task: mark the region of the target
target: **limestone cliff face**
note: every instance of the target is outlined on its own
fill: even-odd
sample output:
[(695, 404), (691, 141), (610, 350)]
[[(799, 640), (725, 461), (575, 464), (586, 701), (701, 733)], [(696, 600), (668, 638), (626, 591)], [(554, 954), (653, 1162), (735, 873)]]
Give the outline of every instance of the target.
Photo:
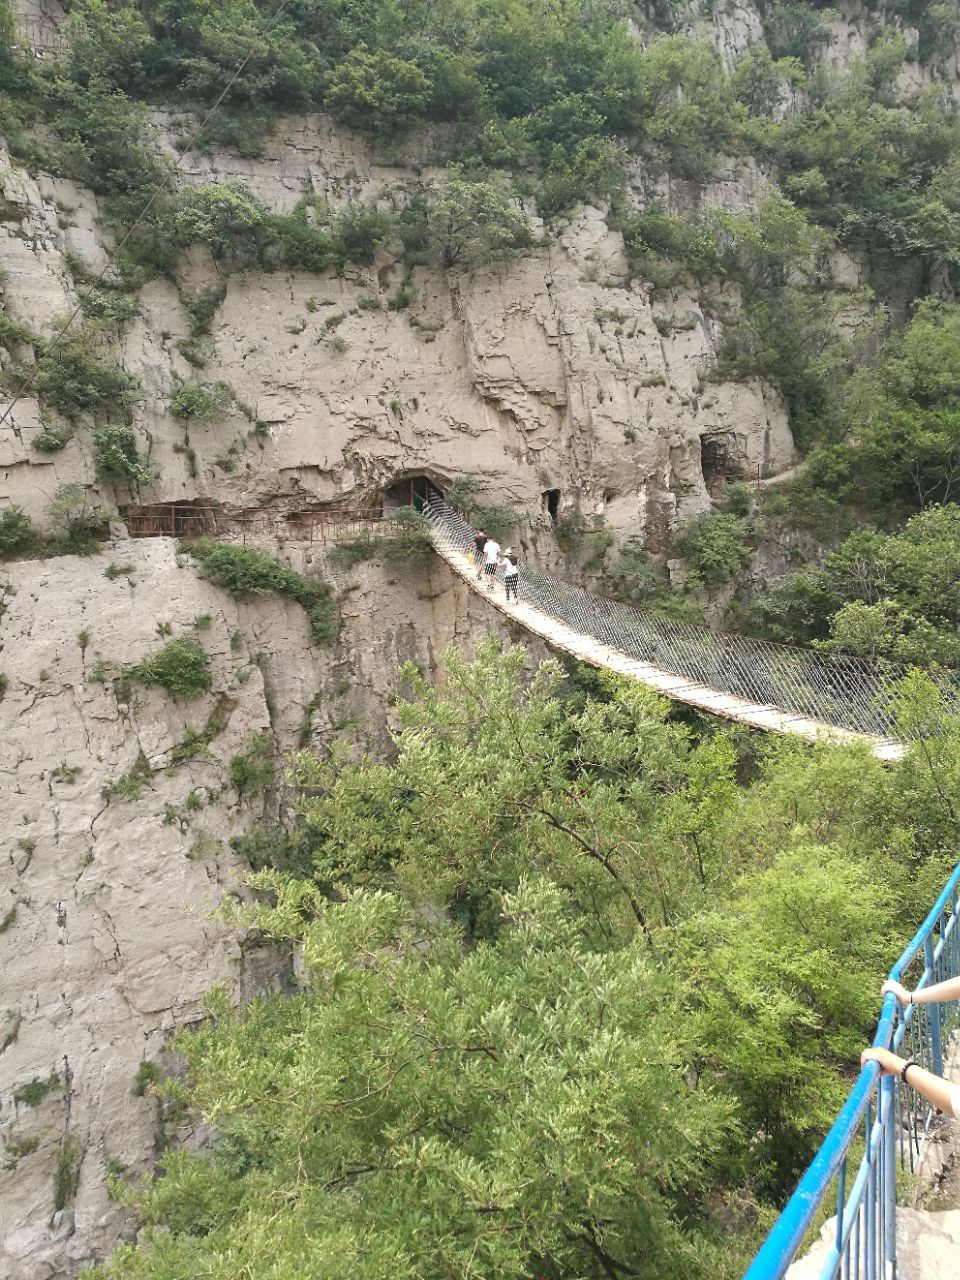
[[(214, 422), (184, 428), (168, 411), (177, 382), (196, 375), (175, 345), (187, 333), (187, 319), (172, 284), (152, 282), (139, 295), (140, 313), (119, 342), (122, 361), (143, 388), (134, 421), (155, 477), (140, 493), (142, 502), (212, 498), (249, 507), (277, 501), (349, 501), (408, 474), (426, 473), (443, 482), (469, 471), (482, 476), (492, 501), (510, 500), (538, 517), (545, 490), (560, 489), (562, 509), (604, 515), (611, 527), (640, 541), (659, 538), (709, 504), (701, 466), (701, 438), (722, 434), (746, 473), (784, 468), (794, 455), (787, 418), (777, 395), (759, 383), (704, 383), (719, 337), (694, 294), (676, 290), (655, 300), (644, 282), (630, 279), (619, 233), (609, 231), (602, 211), (587, 206), (559, 239), (523, 258), (470, 274), (418, 269), (412, 278), (416, 302), (403, 312), (386, 309), (405, 272), (388, 246), (374, 267), (346, 274), (221, 274), (207, 252), (188, 254), (179, 281), (187, 293), (214, 284), (227, 290), (213, 326), (203, 381), (223, 381), (270, 431), (266, 438), (250, 439), (250, 423), (235, 406)], [(75, 290), (61, 255), (67, 248), (98, 270), (105, 260), (95, 198), (61, 179), (29, 174), (0, 152), (0, 189), (19, 215), (0, 226), (6, 277), (2, 295), (8, 312), (40, 328), (75, 305)], [(358, 196), (388, 201), (399, 183), (417, 175), (378, 164), (364, 143), (332, 128), (322, 116), (279, 121), (259, 160), (215, 155), (185, 172), (189, 182), (243, 179), (274, 209), (289, 209), (307, 189), (339, 202)], [(39, 405), (27, 396), (0, 431), (0, 499), (19, 503), (39, 519), (58, 483), (79, 481), (106, 508), (131, 496), (96, 483), (88, 433), (79, 430), (63, 451), (44, 454), (30, 447), (41, 428)], [(752, 204), (763, 190), (763, 177), (751, 166), (731, 166), (704, 199), (737, 207)], [(679, 204), (688, 196), (683, 189), (660, 193)]]
[[(498, 614), (479, 608), (441, 562), (429, 562), (397, 579), (368, 564), (338, 575), (345, 630), (333, 650), (314, 648), (300, 607), (269, 600), (240, 605), (205, 580), (167, 539), (117, 542), (90, 559), (68, 557), (6, 565), (0, 626), (0, 667), (6, 679), (0, 709), (0, 1221), (0, 1277), (26, 1280), (74, 1274), (81, 1264), (103, 1256), (130, 1226), (125, 1212), (107, 1198), (109, 1170), (144, 1171), (163, 1141), (201, 1139), (135, 1087), (140, 1064), (157, 1060), (172, 1030), (202, 1016), (202, 997), (217, 982), (241, 996), (282, 978), (283, 957), (255, 950), (248, 953), (235, 932), (208, 918), (225, 894), (245, 895), (242, 860), (229, 849), (228, 838), (276, 821), (276, 800), (239, 795), (228, 777), (231, 758), (249, 749), (251, 734), (266, 733), (281, 753), (309, 741), (318, 746), (349, 729), (371, 749), (384, 750), (387, 705), (398, 663), (409, 658), (431, 670), (438, 647), (455, 641), (466, 647), (497, 626)], [(209, 657), (214, 686), (200, 699), (179, 703), (160, 689), (114, 686), (112, 677), (179, 635), (197, 635)], [(301, 551), (295, 566), (306, 573), (318, 567)], [(207, 739), (184, 749), (192, 730)]]

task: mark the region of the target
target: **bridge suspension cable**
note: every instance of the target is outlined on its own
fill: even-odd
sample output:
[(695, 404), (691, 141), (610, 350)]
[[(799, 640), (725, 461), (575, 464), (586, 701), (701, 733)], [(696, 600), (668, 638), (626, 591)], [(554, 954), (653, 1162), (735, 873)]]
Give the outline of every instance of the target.
[[(591, 664), (627, 674), (669, 697), (753, 727), (812, 740), (867, 740), (880, 758), (893, 759), (903, 755), (905, 732), (896, 724), (895, 701), (898, 682), (907, 674), (907, 668), (850, 656), (822, 654), (680, 622), (595, 595), (531, 568), (520, 568), (519, 601), (509, 603), (498, 593), (491, 599), (497, 608), (552, 644)], [(475, 529), (456, 511), (435, 495), (423, 506), (434, 547), (470, 585), (481, 589), (469, 560)], [(955, 672), (927, 672), (940, 695), (945, 715), (960, 712), (960, 679)], [(936, 732), (936, 722), (924, 730)]]

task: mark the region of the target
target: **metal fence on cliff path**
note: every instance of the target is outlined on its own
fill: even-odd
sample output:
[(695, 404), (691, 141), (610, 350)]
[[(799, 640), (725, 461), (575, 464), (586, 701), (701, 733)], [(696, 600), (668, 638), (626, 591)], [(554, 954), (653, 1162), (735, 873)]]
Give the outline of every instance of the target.
[[(880, 1077), (877, 1063), (866, 1064), (824, 1142), (748, 1270), (743, 1280), (782, 1280), (794, 1260), (810, 1243), (816, 1227), (820, 1227), (818, 1252), (805, 1274), (820, 1280), (890, 1280), (897, 1276), (896, 1183), (898, 1169), (914, 1172), (922, 1141), (934, 1118), (934, 1110), (898, 1079)], [(957, 920), (960, 871), (957, 867), (929, 915), (888, 976), (917, 990), (960, 974), (960, 933)], [(947, 1037), (957, 1021), (958, 1003), (911, 1005), (898, 1014), (895, 996), (885, 996), (873, 1046), (891, 1049), (941, 1076)]]
[[(818, 722), (826, 726), (881, 739), (889, 737), (894, 729), (891, 703), (897, 682), (906, 674), (907, 668), (849, 656), (829, 655), (732, 634), (714, 632), (706, 627), (680, 622), (592, 594), (536, 570), (524, 567), (520, 569), (519, 598), (554, 620), (629, 657), (696, 684), (746, 700), (755, 706)], [(432, 496), (423, 508), (437, 546), (465, 553), (472, 547), (475, 530), (461, 515), (440, 499)], [(960, 672), (927, 673), (939, 691), (946, 711), (960, 712)]]

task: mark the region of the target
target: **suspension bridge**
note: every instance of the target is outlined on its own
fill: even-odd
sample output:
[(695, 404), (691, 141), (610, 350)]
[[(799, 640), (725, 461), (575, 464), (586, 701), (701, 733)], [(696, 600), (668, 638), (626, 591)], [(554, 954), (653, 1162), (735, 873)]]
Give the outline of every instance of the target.
[[(866, 742), (881, 760), (901, 759), (906, 749), (905, 735), (897, 728), (895, 703), (898, 683), (907, 673), (905, 668), (844, 655), (831, 655), (714, 631), (650, 613), (590, 593), (531, 568), (520, 568), (517, 600), (506, 601), (501, 570), (493, 582), (480, 580), (470, 557), (475, 531), (462, 515), (434, 495), (423, 506), (435, 550), (465, 582), (487, 598), (491, 605), (532, 633), (583, 662), (633, 678), (666, 697), (759, 730), (800, 737), (809, 741)], [(955, 673), (927, 673), (939, 691), (945, 714), (960, 713), (960, 684)]]

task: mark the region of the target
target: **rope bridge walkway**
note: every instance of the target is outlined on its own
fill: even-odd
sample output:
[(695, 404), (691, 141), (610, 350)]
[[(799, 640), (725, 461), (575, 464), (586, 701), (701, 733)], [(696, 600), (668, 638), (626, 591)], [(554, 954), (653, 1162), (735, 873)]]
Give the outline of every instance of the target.
[[(891, 761), (904, 755), (904, 743), (896, 740), (891, 705), (895, 686), (907, 669), (848, 656), (834, 656), (734, 635), (672, 620), (594, 595), (527, 567), (520, 570), (518, 601), (504, 599), (501, 570), (490, 593), (470, 560), (475, 530), (464, 518), (439, 498), (431, 497), (423, 507), (434, 549), (474, 589), (488, 596), (493, 606), (531, 632), (586, 663), (632, 677), (665, 696), (755, 728), (814, 741), (868, 741), (877, 757)], [(930, 674), (949, 712), (960, 712), (960, 681), (956, 672)]]

